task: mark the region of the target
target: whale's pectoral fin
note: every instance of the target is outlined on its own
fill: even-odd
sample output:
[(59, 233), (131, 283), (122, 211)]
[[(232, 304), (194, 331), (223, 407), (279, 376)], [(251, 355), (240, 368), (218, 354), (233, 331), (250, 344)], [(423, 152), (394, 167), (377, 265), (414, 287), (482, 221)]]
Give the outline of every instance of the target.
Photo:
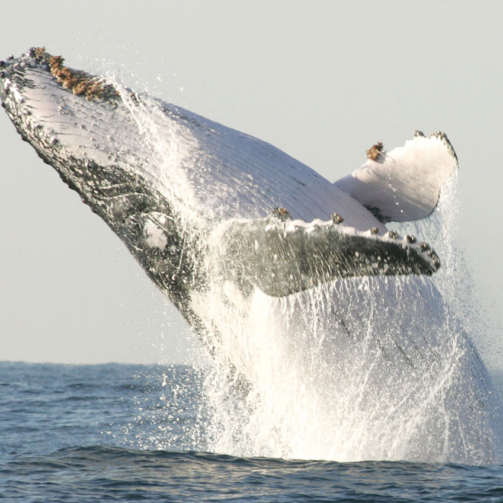
[(382, 222), (396, 221), (401, 222), (421, 219), (430, 215), (437, 205), (442, 185), (458, 168), (457, 157), (453, 148), (446, 135), (440, 132), (434, 133), (428, 138), (417, 130), (414, 139), (407, 141), (403, 147), (396, 148), (389, 152), (384, 151), (382, 143), (376, 144), (367, 151), (368, 160), (363, 166), (348, 176), (336, 182), (335, 185), (347, 193), (370, 210)]
[(294, 221), (269, 217), (261, 220), (233, 222), (223, 234), (222, 270), (234, 281), (244, 287), (254, 285), (270, 296), (280, 297), (308, 289), (325, 282), (347, 277), (385, 275), (430, 275), (439, 269), (440, 262), (434, 251), (426, 243), (417, 243), (413, 235), (400, 238), (393, 230), (380, 237), (375, 229), (363, 232), (338, 224), (336, 218), (331, 222), (314, 221), (311, 225), (298, 220)]

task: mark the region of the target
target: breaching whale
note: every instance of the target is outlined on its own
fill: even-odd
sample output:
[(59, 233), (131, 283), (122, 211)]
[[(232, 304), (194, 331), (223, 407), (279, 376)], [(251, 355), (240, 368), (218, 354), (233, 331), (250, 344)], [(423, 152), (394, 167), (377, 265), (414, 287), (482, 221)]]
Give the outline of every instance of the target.
[[(486, 369), (469, 338), (456, 326), (456, 369), (444, 355), (452, 348), (441, 337), (446, 322), (456, 325), (436, 288), (427, 278), (440, 268), (440, 259), (430, 246), (411, 235), (401, 236), (385, 227), (387, 222), (406, 222), (426, 218), (435, 210), (443, 183), (457, 170), (457, 157), (446, 135), (438, 132), (428, 137), (419, 132), (402, 147), (386, 152), (380, 143), (369, 149), (365, 165), (333, 185), (314, 171), (269, 144), (118, 84), (65, 66), (62, 57), (49, 55), (43, 48), (35, 48), (18, 58), (0, 62), (0, 95), (3, 107), (21, 135), (81, 198), (118, 235), (155, 284), (169, 297), (215, 357), (227, 360), (247, 382), (256, 383), (255, 361), (264, 356), (257, 347), (257, 318), (262, 317), (303, 346), (310, 344), (309, 333), (323, 333), (320, 344), (327, 362), (335, 368), (344, 361), (355, 361), (358, 353), (365, 353), (360, 368), (369, 369), (359, 393), (358, 412), (383, 429), (384, 419), (400, 423), (399, 415), (421, 401), (423, 418), (408, 421), (405, 445), (361, 452), (363, 457), (450, 460), (462, 462), (493, 462), (501, 458), (501, 406)], [(341, 390), (363, 382), (343, 365), (331, 382), (334, 397), (340, 398)], [(432, 375), (449, 371), (449, 386), (425, 395)], [(282, 363), (302, 360), (302, 350), (295, 352), (283, 340), (274, 347), (285, 354)], [(394, 303), (406, 298), (413, 316), (390, 314)], [(333, 299), (321, 310), (312, 311), (313, 298)], [(247, 329), (235, 330), (236, 319), (247, 319)], [(386, 324), (394, 316), (399, 316), (391, 329)]]

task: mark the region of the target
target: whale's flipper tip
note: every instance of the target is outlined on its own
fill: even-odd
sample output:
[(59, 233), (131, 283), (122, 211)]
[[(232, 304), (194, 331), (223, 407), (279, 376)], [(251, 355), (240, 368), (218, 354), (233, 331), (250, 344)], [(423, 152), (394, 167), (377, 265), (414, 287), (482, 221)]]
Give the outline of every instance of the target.
[(456, 153), (446, 134), (439, 131), (427, 137), (420, 131), (415, 131), (413, 139), (407, 141), (403, 147), (396, 148), (388, 152), (384, 150), (383, 144), (379, 142), (367, 151), (367, 161), (362, 167), (335, 183), (337, 187), (343, 190), (372, 212), (382, 222), (404, 222), (426, 218), (433, 212), (437, 205), (442, 186), (446, 181), (458, 168), (458, 161)]

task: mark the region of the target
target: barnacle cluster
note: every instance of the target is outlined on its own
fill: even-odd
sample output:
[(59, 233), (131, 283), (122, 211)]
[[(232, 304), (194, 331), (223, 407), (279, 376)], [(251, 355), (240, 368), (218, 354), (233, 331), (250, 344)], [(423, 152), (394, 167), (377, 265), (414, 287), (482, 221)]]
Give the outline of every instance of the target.
[(84, 95), (88, 101), (97, 98), (107, 99), (108, 98), (117, 97), (119, 94), (113, 86), (106, 84), (98, 77), (92, 76), (82, 71), (73, 70), (63, 65), (64, 59), (60, 56), (52, 56), (45, 51), (45, 47), (31, 49), (31, 54), (37, 61), (48, 65), (49, 69), (56, 80), (60, 84), (66, 89), (70, 90), (76, 95)]
[(344, 218), (340, 215), (336, 213), (333, 213), (331, 216), (331, 218), (332, 222), (336, 224), (340, 224), (340, 223), (344, 222)]
[(287, 209), (283, 207), (278, 207), (280, 208), (273, 208), (270, 215), (282, 221), (285, 221), (291, 219), (291, 216)]
[(367, 158), (372, 160), (375, 161), (384, 153), (384, 149), (383, 144), (382, 142), (378, 142), (369, 149), (366, 151), (367, 157)]

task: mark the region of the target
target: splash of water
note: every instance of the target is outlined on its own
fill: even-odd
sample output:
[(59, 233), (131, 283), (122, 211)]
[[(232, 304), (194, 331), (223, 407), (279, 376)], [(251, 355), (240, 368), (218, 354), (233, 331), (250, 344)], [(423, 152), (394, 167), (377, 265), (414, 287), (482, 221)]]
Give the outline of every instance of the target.
[[(236, 455), (350, 461), (375, 459), (472, 463), (499, 462), (503, 453), (502, 412), (497, 394), (475, 348), (465, 333), (473, 329), (472, 317), (466, 307), (471, 304), (471, 283), (465, 280), (466, 270), (461, 254), (453, 244), (454, 226), (457, 210), (456, 183), (454, 179), (443, 191), (439, 207), (434, 216), (426, 221), (400, 227), (400, 232), (413, 232), (434, 244), (443, 262), (442, 270), (434, 279), (414, 277), (388, 277), (358, 278), (338, 281), (281, 299), (271, 298), (256, 289), (247, 299), (232, 285), (215, 278), (206, 291), (193, 298), (195, 310), (215, 331), (212, 353), (205, 379), (205, 399), (201, 407), (206, 450)], [(190, 234), (192, 228), (201, 230), (219, 214), (211, 205), (211, 194), (205, 194), (203, 207), (197, 198), (205, 189), (194, 168), (185, 166), (185, 149), (198, 150), (197, 142), (185, 131), (176, 131), (172, 138), (184, 136), (184, 146), (166, 142), (166, 129), (177, 127), (172, 121), (165, 121), (154, 100), (144, 96), (142, 106), (130, 106), (158, 166), (158, 183), (182, 218), (183, 233)], [(201, 420), (196, 429), (200, 447)], [(125, 102), (131, 99), (127, 92), (122, 92)], [(199, 253), (192, 246), (189, 253)]]
[(213, 412), (208, 428), (211, 450), (245, 456), (260, 456), (347, 461), (375, 459), (479, 463), (499, 460), (501, 455), (501, 427), (498, 423), (501, 412), (489, 377), (466, 333), (469, 319), (465, 307), (470, 295), (470, 283), (465, 281), (462, 256), (452, 243), (452, 226), (457, 212), (455, 180), (444, 191), (437, 216), (428, 222), (415, 225), (417, 235), (436, 236), (445, 270), (435, 279), (437, 290), (430, 280), (416, 277), (362, 278), (341, 281), (279, 300), (255, 291), (250, 302), (237, 301), (232, 305), (221, 302), (221, 296), (213, 295), (209, 316), (217, 321), (223, 352), (252, 383), (252, 390), (244, 397), (234, 390), (224, 362), (216, 362), (206, 381), (207, 396)]

